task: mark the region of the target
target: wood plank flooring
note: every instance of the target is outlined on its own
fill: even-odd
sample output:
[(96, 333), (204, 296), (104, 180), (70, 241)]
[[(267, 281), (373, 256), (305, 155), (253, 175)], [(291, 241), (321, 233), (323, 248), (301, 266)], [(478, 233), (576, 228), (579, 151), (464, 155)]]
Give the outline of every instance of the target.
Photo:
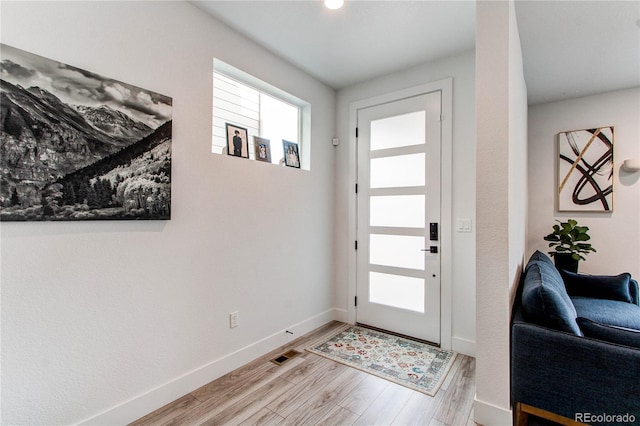
[[(416, 425), (451, 426), (474, 425), (472, 407), (475, 390), (475, 358), (459, 355), (440, 390), (432, 397), (305, 351), (306, 347), (342, 325), (340, 322), (332, 322), (279, 348), (145, 416), (130, 425), (135, 426), (160, 425), (341, 425)], [(289, 349), (295, 349), (303, 353), (280, 366), (269, 361)]]

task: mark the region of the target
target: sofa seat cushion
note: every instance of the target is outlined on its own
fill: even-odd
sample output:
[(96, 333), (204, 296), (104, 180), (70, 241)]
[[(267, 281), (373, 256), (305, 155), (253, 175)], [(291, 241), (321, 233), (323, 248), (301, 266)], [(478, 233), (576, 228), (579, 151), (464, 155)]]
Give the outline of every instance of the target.
[(602, 324), (633, 329), (640, 330), (640, 306), (630, 303), (604, 299), (598, 299), (575, 296), (571, 298), (578, 317), (583, 317)]
[(522, 304), (524, 313), (527, 320), (544, 326), (578, 335), (582, 334), (576, 321), (577, 313), (567, 293), (563, 282), (556, 268), (551, 264), (544, 261), (533, 260), (526, 267), (522, 296)]

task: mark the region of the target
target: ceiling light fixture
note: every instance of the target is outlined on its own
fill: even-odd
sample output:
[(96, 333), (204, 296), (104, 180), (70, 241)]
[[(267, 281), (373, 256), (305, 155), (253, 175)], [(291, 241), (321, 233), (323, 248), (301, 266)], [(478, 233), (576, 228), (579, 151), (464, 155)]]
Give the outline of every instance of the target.
[(344, 4), (344, 0), (324, 0), (324, 5), (329, 9), (333, 10), (340, 9)]

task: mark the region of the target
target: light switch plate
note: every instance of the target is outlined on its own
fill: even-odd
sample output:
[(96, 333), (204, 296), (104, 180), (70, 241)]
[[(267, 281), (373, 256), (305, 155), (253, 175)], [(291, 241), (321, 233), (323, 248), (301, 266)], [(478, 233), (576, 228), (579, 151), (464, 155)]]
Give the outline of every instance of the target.
[(239, 324), (239, 315), (238, 311), (236, 311), (229, 314), (229, 316), (230, 328), (234, 328), (238, 326)]
[(458, 218), (456, 224), (456, 228), (457, 232), (461, 232), (468, 233), (472, 232), (472, 220), (467, 218)]

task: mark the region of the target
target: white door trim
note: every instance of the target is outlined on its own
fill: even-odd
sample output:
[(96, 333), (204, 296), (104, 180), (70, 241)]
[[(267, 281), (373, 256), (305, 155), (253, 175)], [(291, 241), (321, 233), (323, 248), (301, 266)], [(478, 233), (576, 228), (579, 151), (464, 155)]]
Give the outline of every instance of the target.
[(441, 222), (440, 226), (441, 276), (441, 319), (440, 323), (441, 347), (445, 349), (451, 349), (452, 343), (452, 225), (452, 143), (453, 115), (452, 100), (453, 78), (449, 78), (433, 82), (350, 103), (349, 114), (349, 186), (354, 189), (348, 203), (349, 241), (351, 245), (348, 250), (347, 322), (354, 324), (356, 320), (355, 298), (357, 293), (356, 271), (357, 267), (357, 260), (355, 248), (356, 232), (357, 201), (355, 194), (355, 187), (357, 176), (356, 127), (358, 110), (373, 106), (439, 90), (442, 91), (442, 111), (443, 119), (441, 131), (442, 144), (441, 157)]

